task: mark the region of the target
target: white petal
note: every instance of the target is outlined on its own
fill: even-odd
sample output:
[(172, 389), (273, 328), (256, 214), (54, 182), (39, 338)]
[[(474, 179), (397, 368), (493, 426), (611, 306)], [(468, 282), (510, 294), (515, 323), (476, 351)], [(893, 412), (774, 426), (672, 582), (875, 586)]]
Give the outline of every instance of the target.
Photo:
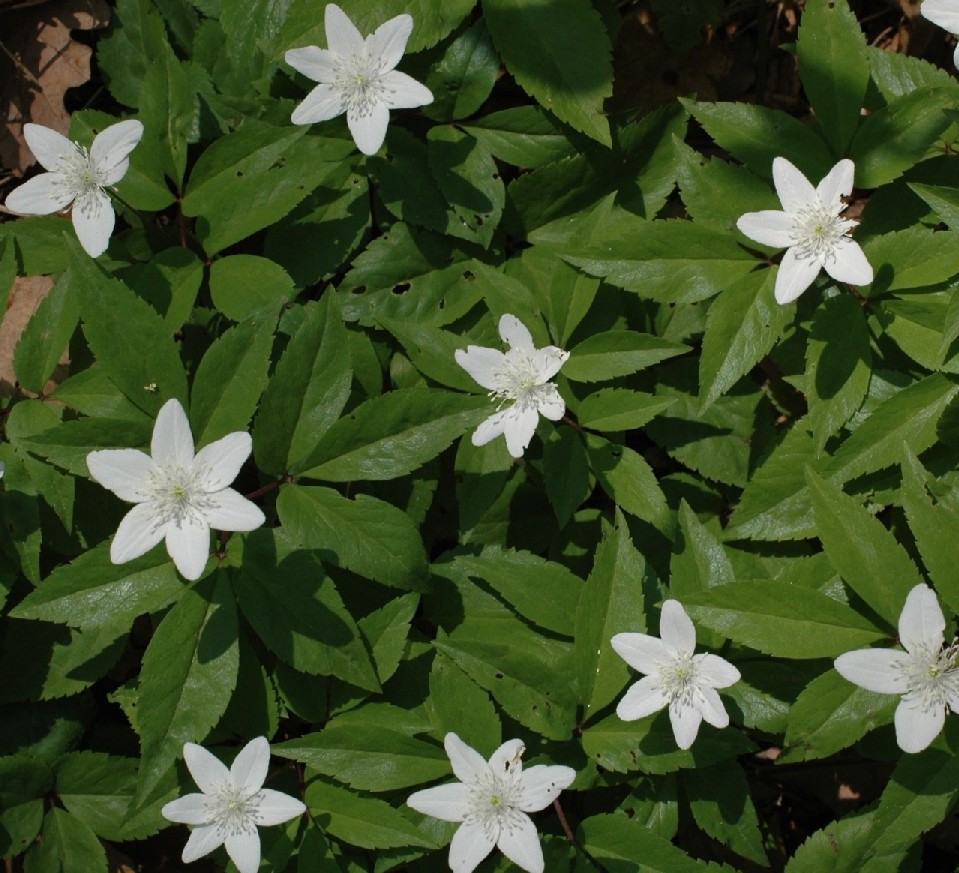
[(741, 675), (737, 668), (724, 659), (714, 654), (695, 655), (693, 661), (697, 671), (697, 682), (712, 688), (725, 688), (734, 684), (740, 680)]
[(845, 653), (834, 660), (834, 668), (847, 680), (870, 691), (891, 694), (905, 694), (908, 690), (908, 683), (903, 674), (903, 667), (908, 656), (901, 651), (890, 649), (863, 649)]
[(626, 661), (633, 668), (645, 674), (655, 674), (659, 672), (659, 666), (670, 659), (671, 655), (663, 641), (656, 637), (650, 635), (638, 633), (618, 633), (611, 638), (611, 644), (616, 653)]
[(407, 42), (413, 27), (413, 18), (407, 14), (401, 14), (381, 24), (366, 40), (366, 47), (371, 57), (379, 62), (379, 68), (381, 72), (392, 71), (404, 54)]
[(480, 385), (488, 390), (494, 390), (496, 386), (496, 376), (505, 369), (506, 358), (503, 352), (490, 348), (471, 345), (466, 350), (458, 349), (454, 352), (455, 361)]
[(325, 8), (325, 30), (329, 50), (337, 55), (348, 56), (362, 51), (365, 46), (365, 40), (348, 16), (335, 4), (330, 3)]
[(898, 627), (900, 641), (906, 650), (910, 652), (925, 649), (937, 649), (941, 647), (944, 640), (945, 620), (935, 592), (925, 584), (918, 584), (910, 590), (899, 618)]
[(208, 505), (203, 511), (209, 526), (213, 529), (223, 531), (251, 531), (261, 526), (266, 521), (263, 512), (253, 503), (231, 488), (227, 488), (207, 496)]
[(819, 261), (813, 257), (801, 258), (797, 257), (797, 248), (790, 248), (786, 252), (780, 265), (775, 282), (774, 295), (777, 302), (782, 305), (790, 303), (797, 299), (809, 286), (817, 276), (821, 268)]
[(394, 70), (382, 77), (382, 84), (387, 89), (383, 99), (387, 107), (393, 109), (415, 108), (433, 103), (433, 95), (429, 88), (404, 73)]
[(541, 383), (547, 382), (557, 373), (569, 358), (569, 352), (554, 346), (548, 346), (541, 349), (536, 349), (532, 357), (533, 363), (538, 379)]
[(233, 482), (252, 450), (252, 439), (247, 432), (233, 432), (210, 444), (199, 451), (193, 461), (193, 468), (199, 476), (199, 481), (204, 490), (211, 492), (218, 491)]
[(336, 76), (337, 63), (332, 53), (315, 45), (289, 50), (284, 55), (285, 62), (294, 69), (309, 78), (317, 82), (331, 84)]
[(959, 7), (954, 0), (924, 0), (920, 8), (920, 13), (928, 20), (951, 33), (959, 33)]
[(270, 757), (270, 749), (269, 744), (265, 737), (259, 736), (248, 742), (238, 754), (230, 769), (230, 776), (233, 786), (237, 789), (252, 793), (258, 791), (263, 785), (266, 778)]
[(356, 144), (360, 151), (367, 155), (373, 155), (378, 152), (384, 141), (389, 121), (389, 111), (386, 103), (373, 103), (365, 113), (359, 114), (352, 110), (347, 110), (347, 123)]
[(696, 641), (696, 632), (693, 623), (680, 603), (672, 598), (663, 602), (660, 619), (660, 636), (667, 649), (683, 655), (691, 655), (695, 649)]
[(45, 169), (54, 170), (62, 158), (77, 151), (75, 144), (70, 140), (58, 132), (42, 125), (27, 122), (23, 127), (24, 138), (36, 158)]
[(445, 821), (456, 822), (462, 822), (471, 810), (470, 801), (471, 789), (467, 784), (456, 782), (418, 791), (411, 795), (407, 800), (407, 805), (420, 812)]
[(306, 807), (300, 800), (281, 792), (270, 789), (261, 789), (259, 802), (257, 808), (257, 824), (263, 826), (269, 826), (283, 823), (301, 815), (306, 812)]
[(130, 119), (111, 125), (99, 133), (92, 144), (90, 153), (95, 167), (99, 174), (103, 185), (114, 185), (122, 179), (129, 165), (128, 156), (141, 140), (144, 128), (140, 120)]
[(452, 873), (470, 873), (489, 855), (496, 843), (497, 833), (489, 834), (481, 825), (464, 823), (458, 828), (451, 841), (449, 853), (449, 863)]
[(344, 112), (346, 107), (341, 92), (326, 84), (320, 84), (315, 87), (294, 110), (291, 116), (292, 124), (309, 124), (328, 120), (337, 116)]
[(162, 540), (165, 533), (165, 527), (157, 513), (155, 503), (151, 501), (135, 505), (122, 519), (112, 542), (110, 550), (111, 561), (115, 564), (121, 564), (142, 556)]
[(261, 851), (261, 845), (259, 835), (255, 828), (250, 832), (235, 833), (226, 837), (225, 846), (227, 853), (238, 869), (239, 873), (257, 873), (260, 867)]
[(205, 826), (193, 829), (183, 850), (182, 859), (183, 863), (190, 863), (208, 854), (218, 848), (223, 842), (223, 836), (219, 828), (215, 826)]
[(140, 451), (132, 449), (119, 449), (117, 450), (98, 450), (88, 453), (86, 461), (91, 475), (97, 482), (110, 490), (121, 499), (130, 502), (143, 502), (149, 498), (148, 488), (150, 480), (150, 474), (156, 470), (156, 466), (151, 457)]
[(959, 46), (958, 44), (955, 50), (953, 58), (954, 62), (954, 66), (959, 70)]
[(518, 739), (512, 739), (504, 743), (494, 751), (489, 761), (489, 769), (496, 773), (502, 773), (512, 765), (516, 771), (522, 771), (521, 757), (525, 749), (524, 743)]
[(576, 776), (576, 771), (569, 767), (561, 765), (536, 765), (524, 770), (522, 777), (522, 794), (518, 804), (519, 808), (525, 812), (535, 812), (545, 808), (566, 788), (573, 782)]
[(42, 173), (17, 187), (8, 196), (5, 203), (6, 207), (14, 212), (26, 215), (46, 215), (65, 210), (73, 201), (73, 195), (66, 187), (57, 173)]
[(700, 686), (698, 690), (700, 695), (696, 700), (696, 706), (705, 721), (718, 728), (723, 728), (729, 725), (729, 717), (718, 693), (712, 687)]
[(520, 816), (512, 826), (501, 830), (497, 844), (505, 856), (515, 864), (529, 873), (544, 873), (544, 859), (536, 827), (528, 816)]
[(773, 177), (776, 190), (784, 209), (788, 213), (795, 213), (803, 206), (816, 199), (816, 190), (808, 180), (793, 164), (783, 157), (776, 157), (773, 162)]
[(659, 711), (667, 705), (668, 700), (663, 693), (657, 676), (645, 676), (629, 688), (617, 705), (616, 712), (619, 718), (625, 721), (633, 721), (647, 716)]
[(186, 518), (178, 523), (172, 522), (168, 524), (165, 534), (166, 548), (178, 571), (187, 579), (192, 581), (198, 579), (205, 567), (209, 556), (210, 544), (209, 537), (210, 529), (207, 523), (201, 519)]
[(520, 349), (534, 352), (535, 350), (531, 334), (524, 324), (516, 317), (510, 314), (504, 314), (500, 319), (498, 327), (501, 338), (513, 349)]
[(229, 785), (231, 781), (230, 772), (224, 764), (215, 756), (200, 745), (188, 742), (184, 744), (184, 760), (190, 773), (197, 785), (204, 794), (215, 794), (222, 786)]
[(109, 197), (99, 189), (92, 192), (87, 200), (75, 202), (72, 212), (72, 221), (80, 244), (91, 257), (97, 257), (105, 252), (115, 225), (115, 214)]
[(858, 286), (870, 284), (873, 280), (874, 276), (873, 270), (859, 244), (849, 238), (845, 237), (837, 241), (833, 256), (826, 259), (824, 266), (828, 274), (835, 280)]
[(161, 810), (161, 815), (172, 822), (181, 823), (196, 826), (207, 824), (211, 821), (208, 799), (206, 795), (199, 793), (192, 793), (165, 804)]
[(520, 458), (529, 444), (535, 432), (538, 422), (539, 416), (536, 408), (525, 408), (515, 403), (504, 411), (503, 430), (506, 440), (508, 452), (515, 458)]
[(151, 444), (151, 454), (154, 461), (161, 466), (169, 464), (187, 467), (194, 461), (194, 442), (189, 423), (183, 408), (178, 400), (171, 398), (161, 408), (154, 426)]
[(462, 741), (454, 732), (448, 732), (444, 739), (444, 747), (449, 758), (454, 773), (461, 782), (468, 784), (472, 784), (483, 778), (488, 771), (488, 765), (485, 759), (475, 750)]
[(902, 750), (909, 753), (918, 753), (927, 748), (942, 730), (945, 720), (945, 706), (924, 707), (916, 701), (904, 698), (897, 707), (894, 719), (897, 741)]
[(794, 244), (795, 240), (793, 229), (794, 218), (784, 211), (774, 210), (764, 210), (743, 214), (737, 221), (737, 227), (744, 235), (758, 243), (776, 248), (785, 248)]
[(553, 421), (557, 421), (561, 419), (565, 413), (565, 402), (554, 385), (550, 385), (548, 391), (545, 391), (538, 401), (537, 406), (537, 410), (539, 414)]
[(841, 197), (848, 197), (852, 190), (855, 170), (853, 161), (849, 159), (841, 159), (820, 182), (816, 190), (823, 205), (828, 206)]
[(669, 705), (669, 717), (676, 742), (680, 749), (686, 750), (690, 748), (695, 740), (702, 721), (702, 715), (695, 707), (688, 705)]
[(495, 413), (481, 423), (471, 437), (472, 444), (477, 447), (482, 446), (499, 436), (504, 432), (507, 410), (502, 410)]

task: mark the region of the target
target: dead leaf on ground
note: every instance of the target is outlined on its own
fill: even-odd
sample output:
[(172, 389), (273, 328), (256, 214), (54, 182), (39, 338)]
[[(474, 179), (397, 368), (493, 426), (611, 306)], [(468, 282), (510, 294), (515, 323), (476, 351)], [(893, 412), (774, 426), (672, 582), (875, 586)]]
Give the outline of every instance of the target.
[(109, 8), (104, 0), (54, 0), (38, 3), (22, 0), (13, 3), (0, 1), (0, 141), (0, 165), (18, 177), (36, 161), (22, 138), (23, 122), (31, 121), (67, 133), (71, 118), (64, 105), (64, 94), (69, 89), (90, 80), (91, 48), (73, 39), (70, 31), (102, 28), (109, 22)]

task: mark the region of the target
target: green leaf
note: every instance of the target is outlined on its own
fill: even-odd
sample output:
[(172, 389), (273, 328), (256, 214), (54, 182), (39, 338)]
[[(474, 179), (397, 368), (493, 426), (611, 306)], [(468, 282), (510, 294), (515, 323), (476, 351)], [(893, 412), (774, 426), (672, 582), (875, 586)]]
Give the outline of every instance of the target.
[(66, 272), (43, 298), (27, 324), (15, 348), (14, 366), (17, 379), (22, 386), (35, 393), (42, 394), (46, 384), (53, 374), (79, 322), (78, 293), (72, 286), (72, 273)]
[(612, 330), (594, 334), (576, 345), (570, 352), (570, 358), (563, 367), (563, 375), (573, 381), (590, 382), (603, 381), (632, 374), (662, 361), (689, 351), (688, 346), (651, 335), (627, 330)]
[(463, 338), (454, 333), (409, 319), (390, 318), (379, 316), (377, 321), (398, 340), (415, 367), (428, 377), (445, 386), (468, 392), (477, 391), (477, 384), (469, 374), (454, 361), (455, 350), (466, 348)]
[[(861, 861), (871, 841), (871, 826), (875, 812), (853, 814), (833, 823), (809, 836), (786, 865), (785, 870), (789, 873), (861, 873)], [(902, 857), (896, 861), (891, 869), (900, 869), (899, 864), (906, 859)]]
[(256, 255), (238, 254), (216, 259), (210, 266), (209, 280), (211, 297), (216, 308), (230, 319), (236, 321), (244, 321), (262, 310), (274, 310), (290, 301), (294, 295), (293, 282), (285, 270), (273, 261)]
[(186, 591), (158, 625), (143, 657), (137, 710), (142, 754), (137, 793), (137, 806), (142, 807), (149, 799), (161, 780), (182, 754), (183, 744), (203, 739), (225, 711), (235, 688), (239, 659), (237, 612), (230, 584), (225, 572), (219, 571)]
[(874, 268), (875, 278), (869, 291), (870, 298), (888, 292), (927, 286), (946, 281), (959, 273), (959, 259), (952, 233), (935, 232), (923, 227), (912, 227), (878, 236), (868, 241), (863, 248), (867, 258)]
[(887, 106), (872, 113), (863, 120), (849, 147), (849, 156), (856, 164), (856, 186), (874, 189), (897, 178), (920, 161), (951, 122), (943, 110), (955, 102), (950, 90), (935, 86), (920, 88), (890, 102)]
[(146, 436), (152, 428), (152, 419), (139, 409), (126, 398), (104, 372), (102, 368), (94, 366), (76, 373), (58, 385), (49, 397), (86, 416), (104, 419), (133, 421), (139, 423)]
[(424, 703), (434, 727), (433, 735), (441, 740), (450, 731), (454, 732), (466, 743), (476, 749), (494, 749), (501, 744), (501, 727), (499, 717), (488, 693), (476, 683), (447, 656), (436, 651), (429, 677), (429, 696)]
[(56, 807), (50, 807), (45, 815), (39, 841), (24, 856), (24, 873), (108, 873), (106, 852), (94, 833), (89, 827), (66, 811)]
[(946, 224), (951, 231), (959, 230), (959, 191), (944, 186), (930, 185), (919, 183), (909, 183), (909, 188), (927, 203), (942, 222)]
[(410, 593), (398, 597), (360, 619), (358, 625), (364, 638), (369, 644), (377, 675), (381, 683), (385, 682), (394, 675), (409, 646), (410, 626), (419, 604), (420, 594)]
[(750, 273), (726, 287), (712, 302), (709, 307), (699, 369), (700, 391), (700, 409), (705, 410), (763, 359), (778, 341), (794, 316), (792, 309), (777, 304), (772, 293), (774, 274), (771, 270)]
[(418, 531), (412, 520), (403, 512), (390, 504), (362, 494), (351, 500), (328, 488), (295, 486), (281, 488), (277, 503), (277, 511), (290, 539), (300, 546), (320, 551), (323, 560), (384, 584), (401, 588), (418, 588), (428, 573), (427, 557)]
[(661, 530), (666, 530), (670, 524), (666, 500), (652, 470), (641, 455), (628, 447), (611, 442), (593, 434), (586, 434), (587, 452), (592, 470), (601, 486), (621, 509), (646, 521)]
[(587, 0), (561, 0), (548, 6), (527, 3), (522, 0), (483, 0), (484, 17), (495, 44), (507, 68), (523, 89), (541, 105), (575, 128), (607, 146), (611, 144), (609, 129), (603, 113), (603, 101), (611, 95), (613, 76), (610, 41), (599, 15)]
[(191, 418), (197, 446), (203, 446), (229, 433), (247, 430), (261, 394), (268, 383), (268, 372), (277, 316), (275, 312), (253, 317), (226, 331), (208, 348), (196, 371), (193, 385)]
[(643, 582), (646, 571), (643, 555), (634, 547), (624, 515), (616, 509), (614, 526), (604, 524), (602, 538), (596, 550), (593, 566), (585, 586), (581, 586), (581, 593), (575, 615), (574, 654), (574, 674), (577, 680), (578, 700), (584, 707), (584, 721), (590, 720), (622, 691), (630, 675), (627, 665), (613, 650), (609, 640), (619, 632), (642, 633), (646, 631)]
[(390, 804), (378, 799), (360, 795), (318, 778), (311, 781), (306, 789), (304, 798), (313, 818), (321, 822), (326, 833), (349, 844), (363, 848), (380, 850), (408, 846), (432, 847), (432, 842)]
[(484, 21), (480, 19), (467, 28), (450, 43), (443, 54), (433, 65), (424, 83), (433, 93), (433, 102), (422, 109), (425, 114), (435, 120), (445, 122), (466, 118), (476, 112), (489, 97), (500, 69), (500, 60), (494, 48)]
[(914, 586), (923, 583), (919, 573), (908, 554), (891, 533), (856, 500), (808, 469), (807, 478), (811, 493), (817, 531), (829, 560), (847, 583), (872, 609), (892, 627), (896, 626), (907, 595)]
[(162, 315), (169, 330), (173, 333), (178, 332), (190, 318), (203, 280), (203, 264), (193, 251), (179, 247), (162, 250), (140, 269), (133, 268), (127, 276), (135, 293), (149, 303)]
[(160, 550), (154, 550), (142, 557), (121, 565), (113, 564), (109, 557), (109, 543), (104, 543), (85, 552), (68, 564), (59, 565), (45, 578), (43, 584), (23, 599), (11, 613), (11, 617), (62, 623), (84, 629), (130, 626), (139, 615), (157, 612), (172, 603), (183, 592), (184, 587), (166, 553)]
[(552, 431), (544, 441), (543, 464), (546, 492), (560, 528), (564, 528), (572, 515), (592, 493), (595, 483), (590, 473), (588, 460), (582, 438), (573, 428), (559, 428)]
[(540, 626), (557, 633), (572, 637), (574, 628), (574, 613), (583, 585), (583, 581), (561, 564), (546, 560), (528, 552), (502, 549), (498, 547), (488, 547), (477, 556), (459, 555), (454, 562), (468, 574), (482, 580), (496, 591), (522, 615)]
[(17, 440), (18, 444), (77, 476), (89, 478), (89, 471), (86, 458), (90, 451), (98, 449), (110, 449), (120, 446), (144, 446), (149, 440), (149, 424), (145, 422), (119, 421), (95, 418), (84, 418), (66, 421), (35, 436)]
[(6, 312), (10, 293), (17, 276), (17, 252), (13, 237), (6, 237), (0, 236), (0, 303), (1, 311)]
[(683, 603), (691, 617), (725, 637), (775, 657), (790, 658), (814, 658), (833, 657), (855, 648), (864, 648), (885, 635), (851, 608), (813, 589), (781, 582), (756, 580), (732, 582), (683, 596)]
[(870, 73), (866, 57), (866, 43), (856, 17), (850, 10), (845, 0), (812, 0), (805, 7), (796, 48), (803, 87), (816, 118), (836, 155), (843, 155), (859, 124)]
[(166, 30), (156, 6), (149, 0), (118, 0), (112, 16), (113, 25), (108, 36), (98, 41), (97, 50), (97, 62), (110, 91), (119, 102), (127, 106), (136, 107), (140, 105), (140, 91), (153, 59), (162, 54), (167, 43)]
[(492, 413), (490, 399), (419, 387), (395, 390), (366, 401), (330, 427), (306, 458), (292, 467), (306, 477), (330, 481), (387, 480), (404, 476), (436, 457), (455, 440)]
[(791, 708), (785, 736), (785, 750), (780, 759), (785, 763), (821, 759), (851, 745), (876, 727), (892, 721), (894, 711), (900, 700), (899, 696), (867, 691), (851, 683), (831, 669), (812, 681), (799, 696)]
[(284, 351), (264, 392), (253, 430), (253, 445), (258, 467), (266, 472), (280, 474), (290, 469), (307, 455), (338, 418), (348, 398), (352, 377), (352, 368), (346, 334), (335, 298), (326, 294), (319, 303), (305, 305), (305, 317)]
[(462, 128), (485, 144), (495, 158), (520, 167), (535, 169), (573, 155), (576, 150), (560, 123), (555, 118), (536, 104), (509, 108), (484, 115)]
[(172, 397), (186, 403), (187, 384), (183, 366), (171, 333), (163, 320), (150, 305), (135, 296), (125, 284), (109, 277), (86, 255), (80, 255), (76, 246), (71, 246), (71, 270), (79, 297), (83, 332), (100, 366), (129, 400), (153, 418), (164, 402)]

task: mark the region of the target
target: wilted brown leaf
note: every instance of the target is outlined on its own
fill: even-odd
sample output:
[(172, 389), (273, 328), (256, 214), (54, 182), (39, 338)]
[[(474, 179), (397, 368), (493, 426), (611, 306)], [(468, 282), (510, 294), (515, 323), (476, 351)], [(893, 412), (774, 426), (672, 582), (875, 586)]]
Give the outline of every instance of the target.
[(72, 39), (71, 30), (88, 30), (105, 26), (110, 18), (106, 0), (51, 0), (39, 3), (34, 0), (0, 0), (0, 165), (18, 177), (35, 161), (23, 139), (22, 130), (24, 122), (31, 121), (67, 133), (71, 119), (64, 105), (64, 94), (68, 89), (89, 81), (91, 48)]

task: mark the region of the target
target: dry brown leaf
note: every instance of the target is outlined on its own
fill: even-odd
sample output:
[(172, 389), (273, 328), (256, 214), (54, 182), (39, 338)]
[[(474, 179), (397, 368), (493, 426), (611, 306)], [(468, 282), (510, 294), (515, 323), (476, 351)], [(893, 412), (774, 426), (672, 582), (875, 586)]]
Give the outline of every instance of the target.
[(0, 164), (18, 177), (36, 161), (22, 138), (23, 122), (32, 121), (66, 134), (71, 118), (64, 105), (64, 94), (69, 89), (90, 80), (91, 48), (72, 39), (71, 31), (104, 27), (108, 22), (110, 13), (105, 0), (54, 0), (39, 3), (23, 0), (18, 3), (0, 2), (0, 151)]

